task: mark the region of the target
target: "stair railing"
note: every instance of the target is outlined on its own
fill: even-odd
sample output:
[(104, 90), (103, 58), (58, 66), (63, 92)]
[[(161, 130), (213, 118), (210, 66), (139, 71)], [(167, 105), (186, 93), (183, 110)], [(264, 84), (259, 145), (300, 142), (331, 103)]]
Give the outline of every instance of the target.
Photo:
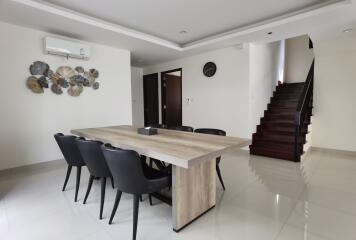
[(299, 143), (299, 139), (301, 135), (301, 131), (304, 125), (305, 121), (309, 118), (309, 114), (311, 113), (313, 104), (313, 97), (314, 75), (314, 65), (315, 59), (313, 59), (313, 61), (309, 71), (308, 74), (301, 96), (298, 103), (295, 115), (294, 123), (295, 127), (295, 140), (294, 145), (295, 143), (294, 152), (294, 161), (298, 161), (300, 156), (299, 153), (299, 148), (300, 144)]

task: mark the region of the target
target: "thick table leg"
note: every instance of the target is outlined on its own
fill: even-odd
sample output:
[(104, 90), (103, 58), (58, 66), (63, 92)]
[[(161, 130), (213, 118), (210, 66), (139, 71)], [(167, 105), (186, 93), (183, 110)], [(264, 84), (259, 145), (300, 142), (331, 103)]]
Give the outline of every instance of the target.
[(216, 163), (215, 160), (207, 160), (188, 168), (188, 169), (176, 166), (173, 166), (172, 173), (172, 199), (173, 221), (173, 230), (177, 232), (214, 207), (216, 202), (216, 186), (215, 167)]

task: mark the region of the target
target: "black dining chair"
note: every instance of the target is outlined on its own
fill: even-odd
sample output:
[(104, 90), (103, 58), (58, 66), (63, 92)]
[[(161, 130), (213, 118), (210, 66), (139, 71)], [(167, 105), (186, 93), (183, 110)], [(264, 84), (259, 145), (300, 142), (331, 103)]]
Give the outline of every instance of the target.
[[(196, 130), (194, 132), (198, 133), (207, 134), (215, 135), (226, 136), (226, 132), (222, 130), (218, 129), (206, 128), (202, 128), (198, 129), (194, 129)], [(223, 188), (225, 191), (225, 186), (222, 178), (220, 169), (219, 165), (221, 160), (221, 156), (216, 158), (216, 169), (218, 177)]]
[(189, 126), (178, 126), (170, 128), (172, 130), (182, 131), (189, 132), (193, 132), (194, 130), (194, 128)]
[[(159, 170), (162, 171), (166, 170), (167, 168), (166, 164), (164, 162), (157, 159), (152, 158), (148, 158), (149, 160), (149, 165), (152, 169), (154, 163)], [(161, 124), (150, 124), (146, 127), (149, 127), (159, 129), (167, 129), (165, 125)], [(151, 206), (153, 205), (152, 202), (152, 197), (150, 193), (149, 196), (149, 202)], [(147, 157), (143, 155), (142, 154), (141, 159), (145, 159), (143, 160), (146, 161)], [(142, 197), (140, 197), (140, 201), (142, 201)]]
[(77, 202), (77, 198), (79, 189), (81, 173), (81, 167), (86, 165), (79, 151), (75, 142), (76, 136), (68, 135), (63, 135), (62, 133), (58, 133), (54, 135), (54, 137), (68, 165), (67, 172), (62, 190), (63, 191), (65, 191), (66, 186), (71, 173), (72, 167), (77, 167), (76, 185), (75, 192), (75, 202)]
[(122, 192), (132, 194), (134, 195), (133, 202), (133, 240), (136, 240), (139, 205), (139, 199), (140, 195), (145, 194), (153, 193), (168, 187), (171, 186), (171, 179), (169, 175), (144, 165), (142, 165), (141, 159), (139, 154), (132, 150), (125, 150), (116, 148), (109, 145), (103, 145), (102, 148), (104, 155), (115, 182), (115, 186), (117, 187), (117, 192), (115, 201), (109, 222), (111, 225), (121, 198)]
[(113, 179), (110, 171), (107, 165), (105, 158), (101, 149), (102, 142), (98, 141), (88, 140), (81, 138), (77, 138), (76, 143), (86, 165), (89, 171), (90, 175), (87, 189), (83, 204), (85, 204), (89, 195), (94, 179), (98, 178), (101, 179), (101, 191), (100, 210), (99, 219), (102, 219), (103, 210), (104, 206), (105, 195), (106, 185), (106, 179), (109, 178), (111, 179), (112, 186), (114, 189)]

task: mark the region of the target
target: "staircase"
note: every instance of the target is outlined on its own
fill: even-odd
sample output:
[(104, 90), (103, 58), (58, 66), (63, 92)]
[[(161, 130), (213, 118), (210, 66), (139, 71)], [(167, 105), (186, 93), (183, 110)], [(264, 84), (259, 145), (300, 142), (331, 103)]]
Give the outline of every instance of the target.
[(270, 157), (293, 161), (300, 161), (300, 157), (303, 153), (303, 146), (306, 142), (306, 135), (308, 132), (308, 126), (310, 123), (312, 112), (312, 105), (314, 69), (314, 62), (313, 62), (306, 82), (298, 83), (286, 83), (278, 85), (268, 106), (264, 113), (264, 117), (261, 118), (260, 125), (257, 126), (257, 130), (252, 137), (252, 143), (250, 146), (250, 154)]

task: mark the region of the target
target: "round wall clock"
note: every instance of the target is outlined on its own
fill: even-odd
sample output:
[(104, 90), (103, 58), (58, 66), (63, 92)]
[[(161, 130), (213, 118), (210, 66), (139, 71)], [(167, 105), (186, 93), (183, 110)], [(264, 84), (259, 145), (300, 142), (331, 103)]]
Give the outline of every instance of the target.
[(212, 62), (208, 62), (204, 65), (203, 70), (203, 74), (207, 77), (211, 77), (215, 75), (217, 68), (216, 64)]

